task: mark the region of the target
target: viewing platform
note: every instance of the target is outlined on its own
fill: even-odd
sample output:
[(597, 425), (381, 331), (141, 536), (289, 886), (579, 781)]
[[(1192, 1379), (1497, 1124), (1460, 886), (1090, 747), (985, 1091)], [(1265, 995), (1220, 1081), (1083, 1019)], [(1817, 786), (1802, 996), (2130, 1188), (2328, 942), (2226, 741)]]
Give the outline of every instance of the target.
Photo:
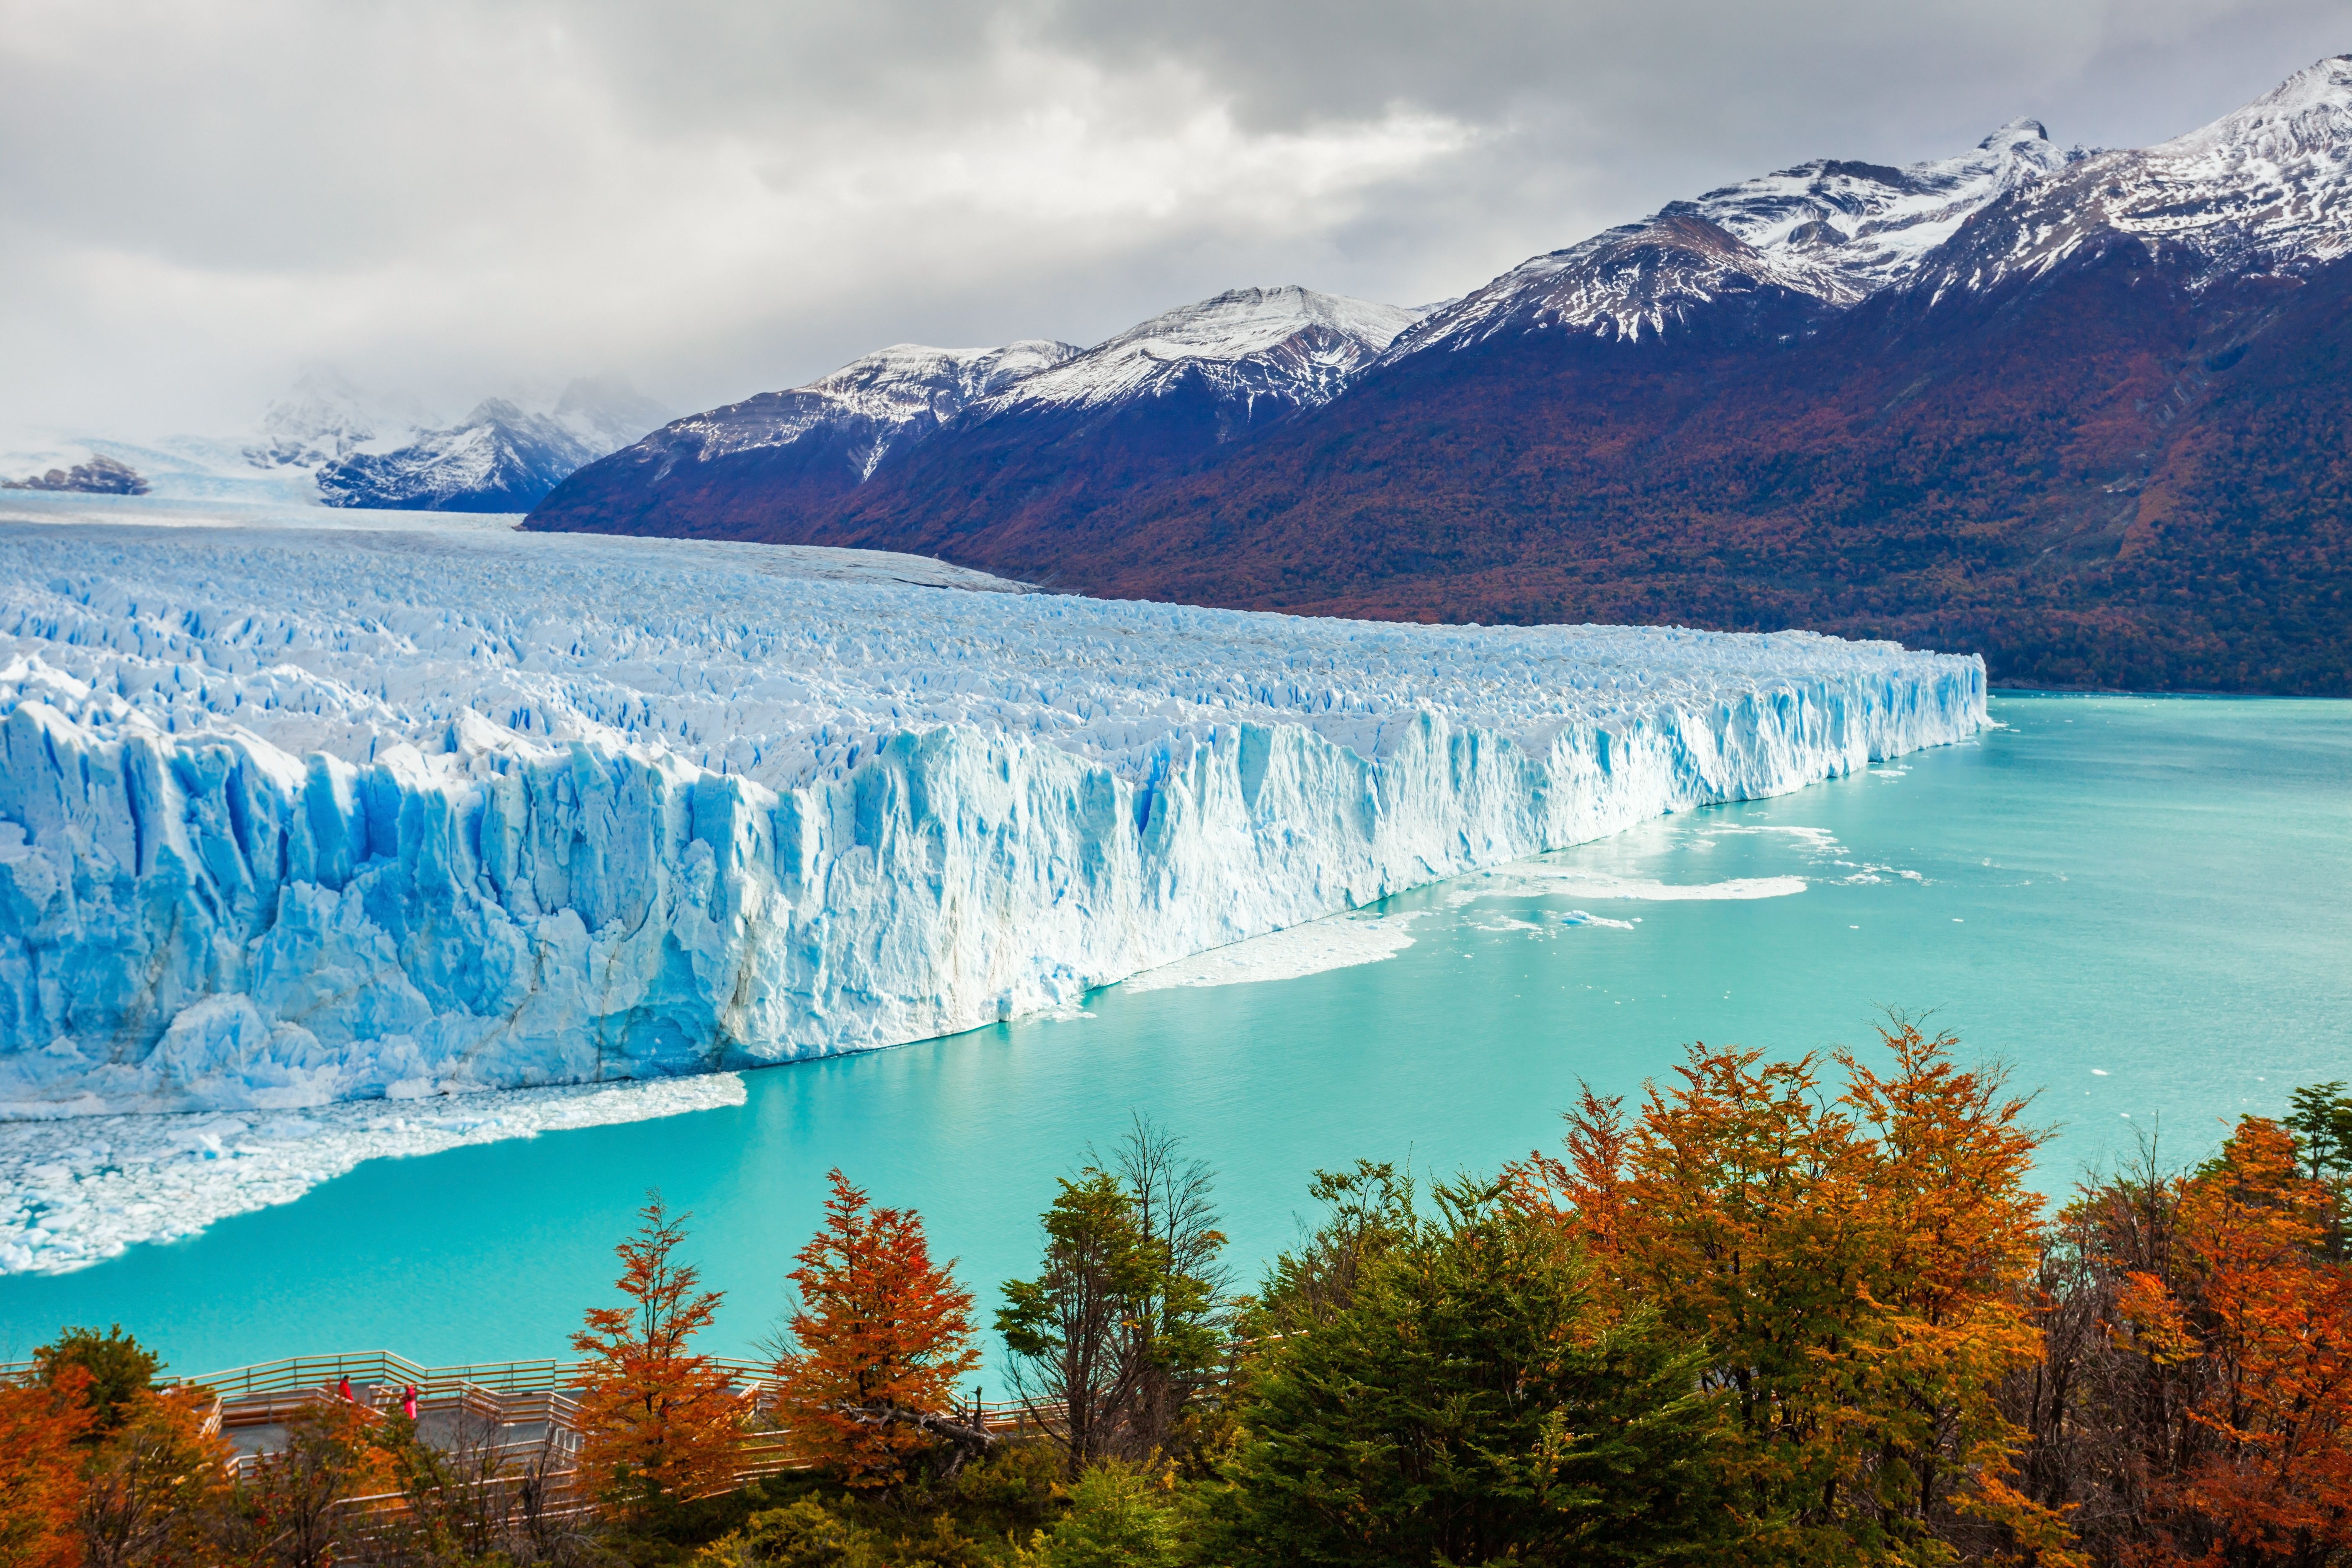
[[(382, 1350), (289, 1358), (165, 1380), (161, 1387), (204, 1389), (211, 1396), (204, 1428), (226, 1437), (235, 1450), (230, 1464), (242, 1474), (287, 1447), (289, 1420), (304, 1407), (340, 1400), (347, 1380), (352, 1403), (382, 1417), (398, 1414), (408, 1389), (415, 1389), (418, 1438), (443, 1452), (473, 1456), (484, 1473), (539, 1477), (574, 1508), (588, 1504), (576, 1481), (583, 1432), (581, 1401), (595, 1363), (549, 1359), (428, 1367)], [(777, 1384), (770, 1363), (711, 1356), (705, 1363), (726, 1376), (730, 1392), (744, 1404), (745, 1422), (731, 1485), (799, 1467), (791, 1456), (788, 1429), (774, 1421), (771, 1408)], [(1008, 1436), (1049, 1431), (1061, 1414), (1056, 1405), (974, 1400), (958, 1405), (951, 1414), (969, 1424)], [(37, 1375), (34, 1363), (0, 1363), (0, 1383), (25, 1384)]]

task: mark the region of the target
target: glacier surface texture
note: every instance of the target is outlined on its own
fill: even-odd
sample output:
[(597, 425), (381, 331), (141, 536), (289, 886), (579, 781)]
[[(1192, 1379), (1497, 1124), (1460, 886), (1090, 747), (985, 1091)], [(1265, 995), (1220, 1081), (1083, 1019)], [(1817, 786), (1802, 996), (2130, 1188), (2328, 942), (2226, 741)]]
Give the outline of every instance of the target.
[(1974, 731), (1985, 719), (1980, 662), (1799, 633), (1743, 636), (1633, 627), (1451, 628), (1315, 619), (1044, 595), (927, 560), (843, 551), (520, 532), (436, 518), (318, 528), (316, 509), (205, 515), (77, 497), (77, 510), (0, 521), (0, 1114), (18, 1118), (159, 1110), (280, 1111), (344, 1100), (697, 1074), (904, 1042), (1072, 1002), (1089, 987), (1440, 879), (1591, 838), (1661, 813), (1783, 792)]

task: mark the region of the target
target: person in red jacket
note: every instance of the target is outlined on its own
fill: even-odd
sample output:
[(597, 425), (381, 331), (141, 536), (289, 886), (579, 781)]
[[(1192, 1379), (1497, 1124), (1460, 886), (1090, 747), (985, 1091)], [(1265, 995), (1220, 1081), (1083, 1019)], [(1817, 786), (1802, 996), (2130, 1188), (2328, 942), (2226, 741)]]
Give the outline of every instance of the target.
[(338, 1388), (338, 1397), (347, 1403), (355, 1403), (355, 1397), (349, 1375), (341, 1376)]
[(401, 1403), (401, 1409), (404, 1416), (412, 1422), (416, 1419), (419, 1390), (414, 1384), (405, 1386)]

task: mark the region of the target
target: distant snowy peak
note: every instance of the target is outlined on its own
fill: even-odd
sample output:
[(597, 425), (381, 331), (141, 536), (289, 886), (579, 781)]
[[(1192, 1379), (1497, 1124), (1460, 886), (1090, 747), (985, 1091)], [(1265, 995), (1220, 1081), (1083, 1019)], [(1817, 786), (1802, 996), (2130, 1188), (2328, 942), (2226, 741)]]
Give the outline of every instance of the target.
[(2057, 178), (2020, 191), (1937, 260), (1921, 284), (1936, 291), (1991, 287), (2009, 278), (2038, 275), (2105, 236), (2126, 235), (2193, 262), (2191, 285), (2225, 275), (2295, 269), (2352, 254), (2352, 56), (2326, 58), (2296, 74), (2273, 91), (2186, 135), (2145, 150), (2111, 152), (2081, 160)]
[(343, 379), (330, 373), (315, 372), (305, 374), (284, 396), (272, 403), (262, 415), (258, 443), (246, 450), (246, 458), (256, 467), (312, 467), (348, 457), (377, 437), (377, 416), (365, 406), (361, 394)]
[[(1238, 289), (1159, 315), (1087, 351), (1054, 340), (1025, 340), (992, 349), (947, 349), (900, 343), (858, 359), (814, 381), (678, 419), (565, 481), (534, 514), (532, 528), (622, 531), (785, 528), (835, 504), (919, 447), (953, 469), (971, 459), (965, 438), (992, 448), (1008, 440), (1037, 463), (1090, 465), (1064, 444), (1116, 424), (1126, 447), (1194, 454), (1338, 396), (1422, 312), (1289, 288)], [(987, 471), (1038, 479), (1035, 467), (1007, 468), (1001, 448)]]
[(1685, 324), (1697, 311), (1736, 296), (1773, 297), (1843, 308), (1909, 276), (1974, 214), (2008, 192), (2046, 178), (2085, 154), (2054, 148), (2039, 121), (2020, 119), (2000, 129), (1967, 154), (1901, 167), (1822, 159), (1669, 205), (1648, 220), (1606, 231), (1575, 247), (1531, 259), (1406, 331), (1390, 353), (1392, 359), (1438, 347), (1458, 348), (1496, 336), (1556, 328), (1634, 341)]
[(1333, 398), (1422, 314), (1416, 310), (1318, 293), (1295, 285), (1273, 289), (1239, 289), (1151, 318), (1090, 350), (1023, 380), (974, 410), (981, 416), (1058, 410), (1090, 411), (1117, 407), (1197, 379), (1220, 397), (1253, 405), (1265, 398), (1288, 408), (1317, 406)]
[(320, 500), (329, 506), (487, 511), (528, 510), (557, 482), (583, 465), (633, 442), (668, 417), (668, 412), (616, 378), (583, 378), (567, 384), (549, 409), (544, 401), (530, 408), (509, 398), (486, 398), (454, 424), (436, 426), (413, 398), (370, 396), (330, 371), (310, 372), (263, 413), (257, 441), (242, 448), (245, 461), (262, 470), (312, 470)]
[(527, 413), (509, 401), (492, 399), (480, 404), (456, 426), (420, 433), (406, 444), (384, 453), (359, 452), (320, 467), (317, 478), (321, 500), (336, 507), (468, 511), (526, 510), (568, 474), (598, 455), (571, 427), (550, 416)]
[(577, 378), (564, 388), (552, 408), (552, 417), (599, 456), (630, 444), (671, 419), (673, 411), (639, 393), (625, 380), (614, 377)]

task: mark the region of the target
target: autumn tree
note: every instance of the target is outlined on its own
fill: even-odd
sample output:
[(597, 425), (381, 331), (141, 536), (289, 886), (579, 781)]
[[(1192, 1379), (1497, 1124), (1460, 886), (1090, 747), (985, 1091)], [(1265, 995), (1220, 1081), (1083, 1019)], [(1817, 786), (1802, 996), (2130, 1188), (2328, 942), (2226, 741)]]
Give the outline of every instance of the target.
[(1536, 1155), (1518, 1170), (1529, 1200), (1550, 1205), (1565, 1232), (1590, 1250), (1602, 1291), (1624, 1310), (1645, 1306), (1685, 1344), (1707, 1347), (1703, 1385), (1724, 1394), (1735, 1440), (1724, 1456), (1754, 1552), (1797, 1560), (1849, 1558), (1890, 1563), (1940, 1563), (1960, 1547), (2065, 1553), (2067, 1536), (2057, 1516), (2014, 1489), (2008, 1478), (2026, 1436), (1999, 1402), (2003, 1383), (2042, 1352), (2021, 1288), (2035, 1261), (2039, 1200), (2025, 1185), (2039, 1138), (1998, 1072), (1965, 1070), (1951, 1059), (1952, 1041), (1897, 1018), (1883, 1036), (1894, 1060), (1884, 1071), (1839, 1052), (1846, 1089), (1834, 1095), (1817, 1057), (1770, 1062), (1761, 1052), (1692, 1047), (1672, 1087), (1652, 1086), (1638, 1118), (1590, 1092), (1570, 1120), (1567, 1159)]
[(920, 1217), (911, 1210), (868, 1207), (868, 1194), (832, 1170), (825, 1226), (799, 1251), (789, 1278), (799, 1295), (776, 1359), (777, 1409), (801, 1458), (834, 1468), (854, 1488), (889, 1487), (904, 1479), (909, 1458), (945, 1440), (954, 1456), (949, 1468), (989, 1445), (986, 1434), (950, 1416), (960, 1382), (981, 1363), (971, 1340), (972, 1295), (955, 1285), (950, 1265), (934, 1266)]
[(2352, 1552), (2352, 1269), (2331, 1254), (2333, 1190), (2305, 1172), (2293, 1135), (2278, 1123), (2252, 1117), (2242, 1122), (2214, 1162), (2175, 1185), (2170, 1253), (2156, 1268), (2125, 1270), (2114, 1297), (2115, 1331), (2123, 1348), (2147, 1363), (2147, 1385), (2171, 1396), (2141, 1408), (2146, 1517), (2139, 1563), (2227, 1563), (2233, 1568), (2315, 1568)]
[(725, 1374), (688, 1347), (691, 1338), (710, 1324), (723, 1296), (698, 1289), (699, 1270), (677, 1259), (688, 1215), (670, 1216), (657, 1192), (649, 1194), (636, 1235), (614, 1248), (624, 1267), (615, 1285), (627, 1305), (590, 1309), (571, 1343), (587, 1360), (581, 1404), (582, 1469), (606, 1505), (628, 1517), (643, 1518), (672, 1503), (720, 1489), (732, 1479), (742, 1412)]
[(89, 1373), (79, 1366), (67, 1366), (50, 1379), (27, 1385), (0, 1384), (0, 1568), (79, 1568), (80, 1553), (78, 1518), (81, 1491), (79, 1443), (90, 1426)]
[(230, 1445), (217, 1433), (205, 1429), (212, 1391), (193, 1387), (159, 1391), (144, 1388), (115, 1408), (112, 1427), (87, 1461), (85, 1488), (79, 1511), (84, 1568), (174, 1568), (204, 1563), (213, 1525), (228, 1499)]

